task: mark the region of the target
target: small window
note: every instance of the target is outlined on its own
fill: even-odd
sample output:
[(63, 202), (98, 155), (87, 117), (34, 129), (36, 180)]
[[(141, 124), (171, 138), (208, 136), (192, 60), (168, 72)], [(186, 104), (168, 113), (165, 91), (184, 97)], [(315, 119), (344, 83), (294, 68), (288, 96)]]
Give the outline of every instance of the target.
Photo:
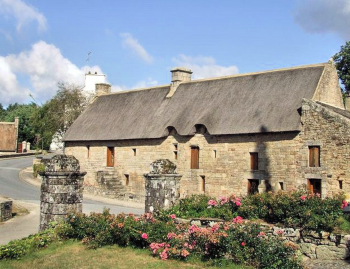
[(199, 147), (191, 147), (191, 169), (199, 169)]
[(135, 157), (137, 153), (137, 152), (136, 148), (131, 149), (133, 150), (133, 153)]
[(127, 174), (125, 174), (125, 186), (129, 186), (129, 175)]
[(259, 192), (258, 188), (259, 184), (259, 180), (257, 179), (248, 179), (248, 194), (254, 194)]
[(250, 155), (250, 169), (253, 170), (258, 170), (258, 153), (256, 152), (251, 152)]
[(279, 182), (280, 188), (280, 190), (284, 190), (284, 183), (283, 182)]
[(178, 149), (178, 144), (174, 144), (174, 150), (177, 151)]
[(90, 156), (90, 147), (88, 144), (87, 149), (87, 158), (91, 157)]
[(320, 147), (318, 146), (310, 146), (309, 149), (309, 167), (320, 167)]
[(339, 189), (341, 189), (342, 191), (343, 187), (343, 181), (341, 180), (339, 180)]
[(308, 187), (307, 185), (308, 191), (312, 194), (317, 194), (321, 195), (321, 179), (308, 179)]
[(178, 152), (176, 151), (174, 151), (174, 157), (176, 161), (178, 158)]
[(206, 187), (206, 185), (205, 176), (200, 176), (201, 178), (201, 190), (204, 194), (205, 193)]
[(113, 167), (114, 165), (114, 160), (115, 162), (114, 158), (115, 154), (114, 153), (114, 147), (107, 147), (107, 166), (109, 167)]
[(215, 160), (217, 157), (217, 150), (215, 150), (213, 152)]

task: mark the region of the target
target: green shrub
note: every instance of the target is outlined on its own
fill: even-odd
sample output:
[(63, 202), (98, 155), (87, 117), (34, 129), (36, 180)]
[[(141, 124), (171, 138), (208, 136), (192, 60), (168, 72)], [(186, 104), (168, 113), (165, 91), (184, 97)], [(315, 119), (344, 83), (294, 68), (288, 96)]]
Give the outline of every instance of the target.
[(41, 163), (39, 164), (34, 164), (33, 167), (33, 174), (34, 178), (37, 178), (38, 174), (38, 172), (44, 172), (45, 170), (45, 165)]
[(31, 235), (25, 238), (19, 240), (15, 240), (10, 242), (6, 245), (0, 246), (0, 260), (5, 259), (18, 259), (30, 252), (36, 249), (47, 247), (50, 243), (56, 241), (57, 238), (53, 228), (50, 228), (46, 230), (37, 234)]

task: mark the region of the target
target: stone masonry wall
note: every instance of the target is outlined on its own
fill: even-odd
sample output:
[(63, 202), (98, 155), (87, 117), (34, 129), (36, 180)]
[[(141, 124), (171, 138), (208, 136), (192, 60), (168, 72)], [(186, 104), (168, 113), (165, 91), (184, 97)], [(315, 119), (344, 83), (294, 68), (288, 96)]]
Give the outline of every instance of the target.
[[(101, 186), (97, 177), (99, 171), (115, 174), (114, 181), (121, 185), (119, 192), (115, 197), (144, 201), (144, 191), (145, 183), (143, 175), (149, 171), (149, 164), (158, 159), (170, 159), (177, 167), (177, 172), (183, 175), (181, 179), (180, 193), (181, 197), (191, 194), (205, 193), (217, 197), (232, 194), (243, 195), (247, 194), (248, 179), (256, 179), (260, 180), (259, 190), (279, 190), (282, 184), (286, 191), (307, 183), (307, 179), (318, 178), (322, 180), (322, 196), (331, 195), (340, 191), (339, 181), (343, 182), (343, 191), (350, 193), (349, 169), (350, 165), (350, 120), (312, 101), (304, 100), (302, 111), (302, 131), (286, 133), (268, 133), (241, 135), (213, 136), (198, 133), (193, 136), (180, 136), (173, 132), (165, 139), (116, 141), (112, 142), (66, 142), (66, 153), (73, 155), (79, 160), (83, 170), (87, 171), (86, 179), (87, 189), (97, 189), (103, 194), (107, 186)], [(321, 167), (309, 167), (309, 148), (313, 144), (321, 147)], [(191, 155), (191, 146), (199, 146), (199, 169), (190, 169)], [(107, 147), (115, 147), (115, 167), (106, 167)], [(258, 152), (259, 169), (255, 171), (250, 170), (250, 152)], [(202, 188), (203, 177), (205, 181), (205, 192)], [(126, 186), (127, 176), (129, 184)]]
[(12, 201), (5, 199), (0, 198), (0, 222), (2, 222), (12, 218)]
[[(346, 193), (350, 193), (350, 119), (340, 115), (312, 101), (307, 100), (303, 100), (302, 109), (302, 120), (303, 128), (300, 137), (303, 142), (298, 156), (299, 162), (297, 171), (301, 174), (299, 183), (306, 183), (307, 178), (312, 178), (321, 179), (322, 185), (322, 196), (333, 195), (340, 191), (340, 186), (339, 181), (342, 181), (343, 189)], [(306, 158), (308, 149), (310, 145), (320, 146), (320, 167), (308, 167), (308, 159)]]

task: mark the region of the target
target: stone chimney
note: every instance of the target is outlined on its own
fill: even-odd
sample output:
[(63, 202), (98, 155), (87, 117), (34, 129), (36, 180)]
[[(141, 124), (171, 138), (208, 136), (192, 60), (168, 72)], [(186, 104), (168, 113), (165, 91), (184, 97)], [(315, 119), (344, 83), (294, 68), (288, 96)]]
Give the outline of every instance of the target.
[(192, 71), (189, 69), (182, 67), (176, 67), (171, 70), (172, 76), (171, 84), (169, 94), (168, 92), (167, 98), (170, 98), (175, 92), (177, 88), (182, 82), (186, 82), (191, 81), (191, 77)]
[(109, 84), (104, 83), (100, 83), (95, 85), (95, 89), (96, 97), (107, 94), (111, 93), (111, 85)]

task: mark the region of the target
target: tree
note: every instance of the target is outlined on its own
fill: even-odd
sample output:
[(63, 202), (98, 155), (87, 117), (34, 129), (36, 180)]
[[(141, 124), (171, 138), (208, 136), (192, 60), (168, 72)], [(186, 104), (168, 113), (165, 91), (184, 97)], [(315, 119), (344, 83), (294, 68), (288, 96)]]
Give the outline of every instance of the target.
[(64, 83), (58, 83), (58, 89), (55, 96), (50, 100), (40, 107), (38, 109), (35, 113), (32, 119), (32, 123), (36, 131), (37, 137), (41, 137), (37, 140), (42, 140), (45, 149), (49, 148), (51, 142), (54, 135), (62, 138), (66, 131), (84, 110), (90, 102), (92, 96), (82, 91), (82, 89), (76, 85)]
[(347, 41), (345, 45), (341, 46), (341, 50), (333, 56), (333, 60), (334, 60), (338, 75), (343, 85), (343, 92), (347, 93), (348, 95), (350, 92), (350, 41)]
[(0, 122), (5, 120), (6, 111), (3, 107), (1, 103), (0, 104)]
[(14, 122), (16, 116), (17, 117), (19, 118), (18, 140), (19, 142), (23, 141), (27, 141), (31, 143), (33, 143), (35, 138), (35, 133), (33, 128), (31, 124), (31, 118), (33, 114), (36, 109), (36, 105), (34, 103), (28, 104), (20, 104), (16, 103), (14, 104), (10, 104), (7, 108), (4, 114), (4, 121), (9, 122)]

